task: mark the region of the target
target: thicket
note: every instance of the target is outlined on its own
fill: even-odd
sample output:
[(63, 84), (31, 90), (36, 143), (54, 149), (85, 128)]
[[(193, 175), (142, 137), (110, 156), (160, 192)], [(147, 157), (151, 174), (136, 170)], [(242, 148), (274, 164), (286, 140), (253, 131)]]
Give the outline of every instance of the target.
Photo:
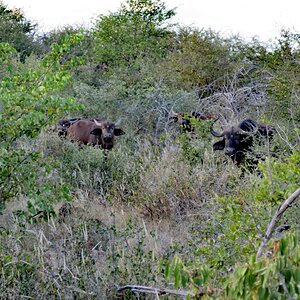
[[(211, 30), (184, 27), (171, 23), (176, 12), (159, 0), (127, 0), (118, 11), (99, 16), (90, 29), (66, 27), (39, 36), (35, 31), (37, 27), (18, 10), (11, 10), (1, 2), (0, 9), (0, 152), (0, 294), (3, 299), (33, 298), (92, 299), (151, 299), (159, 296), (171, 299), (181, 296), (186, 298), (253, 299), (297, 299), (300, 293), (299, 202), (298, 197), (281, 217), (277, 225), (290, 226), (289, 233), (285, 235), (276, 230), (260, 257), (255, 257), (269, 223), (283, 201), (299, 188), (300, 180), (299, 33), (284, 31), (273, 44), (266, 44), (254, 39), (248, 43), (238, 36), (226, 37)], [(192, 134), (184, 132), (171, 118), (173, 111), (189, 112), (196, 111), (218, 115), (222, 126), (250, 117), (275, 127), (276, 133), (270, 145), (256, 145), (254, 150), (264, 158), (254, 172), (236, 166), (223, 154), (211, 151), (214, 139), (210, 133), (211, 121), (191, 120), (196, 132)], [(79, 146), (57, 136), (54, 125), (61, 117), (104, 117), (118, 123), (127, 134), (116, 138), (116, 145), (106, 159), (101, 149)], [(15, 29), (7, 35), (7, 27)]]

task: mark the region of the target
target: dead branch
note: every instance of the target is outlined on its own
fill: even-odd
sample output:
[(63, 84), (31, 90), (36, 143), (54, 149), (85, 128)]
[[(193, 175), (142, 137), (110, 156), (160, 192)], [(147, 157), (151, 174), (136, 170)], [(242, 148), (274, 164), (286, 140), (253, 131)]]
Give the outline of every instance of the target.
[(118, 288), (117, 291), (118, 294), (122, 294), (125, 290), (129, 290), (132, 292), (140, 292), (154, 294), (158, 296), (164, 295), (168, 295), (172, 294), (174, 295), (183, 296), (183, 298), (184, 300), (186, 296), (193, 296), (193, 294), (191, 294), (187, 291), (183, 291), (166, 289), (162, 289), (151, 287), (135, 285), (127, 285)]
[(300, 188), (298, 188), (291, 196), (280, 205), (276, 213), (272, 219), (267, 229), (266, 233), (258, 250), (257, 253), (256, 257), (258, 258), (262, 256), (264, 248), (265, 248), (273, 233), (278, 222), (281, 218), (283, 214), (286, 210), (297, 198), (300, 194)]
[(293, 146), (289, 141), (289, 139), (287, 133), (278, 125), (277, 124), (276, 132), (281, 139), (282, 140), (289, 146), (291, 150), (295, 150), (294, 144)]

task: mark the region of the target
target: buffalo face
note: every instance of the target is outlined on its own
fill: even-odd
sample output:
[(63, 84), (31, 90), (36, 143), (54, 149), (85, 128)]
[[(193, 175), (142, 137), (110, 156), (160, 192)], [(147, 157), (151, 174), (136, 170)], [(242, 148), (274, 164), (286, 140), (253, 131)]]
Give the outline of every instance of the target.
[(90, 133), (90, 134), (94, 135), (99, 139), (99, 143), (101, 144), (103, 148), (107, 150), (111, 150), (113, 148), (114, 142), (114, 137), (117, 136), (124, 135), (125, 133), (122, 129), (116, 128), (114, 123), (108, 121), (103, 119), (99, 121), (95, 119), (94, 118), (94, 122), (96, 126)]
[(243, 159), (245, 152), (250, 150), (251, 145), (252, 147), (253, 139), (251, 135), (251, 134), (243, 132), (240, 128), (231, 127), (231, 128), (227, 130), (222, 132), (223, 139), (213, 144), (213, 150), (224, 150), (225, 155), (229, 156), (235, 162), (239, 165)]
[(226, 129), (219, 133), (214, 130), (212, 124), (211, 131), (212, 135), (216, 137), (221, 137), (223, 139), (213, 144), (213, 150), (224, 150), (225, 155), (230, 156), (233, 161), (239, 166), (245, 158), (247, 153), (252, 152), (252, 147), (255, 140), (262, 136), (266, 138), (270, 139), (272, 131), (270, 127), (266, 125), (262, 125), (251, 119), (246, 119), (238, 124), (237, 126), (233, 126)]

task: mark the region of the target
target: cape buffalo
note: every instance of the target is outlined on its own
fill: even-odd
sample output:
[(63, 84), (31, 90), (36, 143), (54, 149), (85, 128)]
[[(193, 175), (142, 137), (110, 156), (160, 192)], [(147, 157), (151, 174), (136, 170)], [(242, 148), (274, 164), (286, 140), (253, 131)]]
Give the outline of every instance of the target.
[(59, 120), (57, 125), (56, 128), (59, 137), (66, 137), (67, 135), (67, 131), (70, 126), (80, 120), (82, 119), (80, 118), (72, 118), (70, 119), (63, 119)]
[(92, 119), (94, 120), (86, 119), (80, 120), (70, 126), (67, 131), (67, 135), (70, 140), (75, 141), (81, 145), (85, 145), (100, 146), (106, 150), (111, 150), (114, 145), (114, 137), (117, 136), (124, 135), (125, 133), (123, 130), (115, 127), (115, 124), (103, 118), (101, 119)]
[(181, 112), (177, 113), (173, 112), (172, 113), (171, 119), (178, 124), (179, 124), (183, 131), (184, 132), (194, 132), (195, 129), (192, 123), (193, 118), (194, 119), (199, 120), (211, 120), (216, 118), (213, 114), (207, 113), (196, 112), (188, 113)]
[(268, 125), (260, 124), (254, 120), (250, 119), (246, 119), (235, 126), (231, 126), (227, 128), (221, 132), (216, 132), (213, 128), (213, 123), (211, 129), (211, 134), (216, 137), (221, 137), (223, 139), (213, 144), (213, 150), (221, 150), (225, 149), (225, 154), (231, 157), (231, 158), (238, 166), (245, 160), (247, 152), (252, 154), (252, 147), (254, 146), (254, 142), (268, 142), (272, 139), (274, 132), (274, 128)]

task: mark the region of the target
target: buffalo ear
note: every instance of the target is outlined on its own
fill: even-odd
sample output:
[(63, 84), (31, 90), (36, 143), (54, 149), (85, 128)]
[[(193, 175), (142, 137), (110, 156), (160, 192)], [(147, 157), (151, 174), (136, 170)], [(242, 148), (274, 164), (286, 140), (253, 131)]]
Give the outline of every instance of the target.
[(213, 144), (213, 149), (214, 151), (219, 150), (223, 150), (225, 147), (225, 141), (223, 138), (222, 140), (217, 142)]
[(125, 133), (122, 129), (116, 128), (114, 130), (114, 135), (117, 136), (124, 135)]
[(100, 128), (97, 128), (93, 129), (90, 133), (90, 134), (98, 136), (101, 136), (102, 134), (102, 130)]

